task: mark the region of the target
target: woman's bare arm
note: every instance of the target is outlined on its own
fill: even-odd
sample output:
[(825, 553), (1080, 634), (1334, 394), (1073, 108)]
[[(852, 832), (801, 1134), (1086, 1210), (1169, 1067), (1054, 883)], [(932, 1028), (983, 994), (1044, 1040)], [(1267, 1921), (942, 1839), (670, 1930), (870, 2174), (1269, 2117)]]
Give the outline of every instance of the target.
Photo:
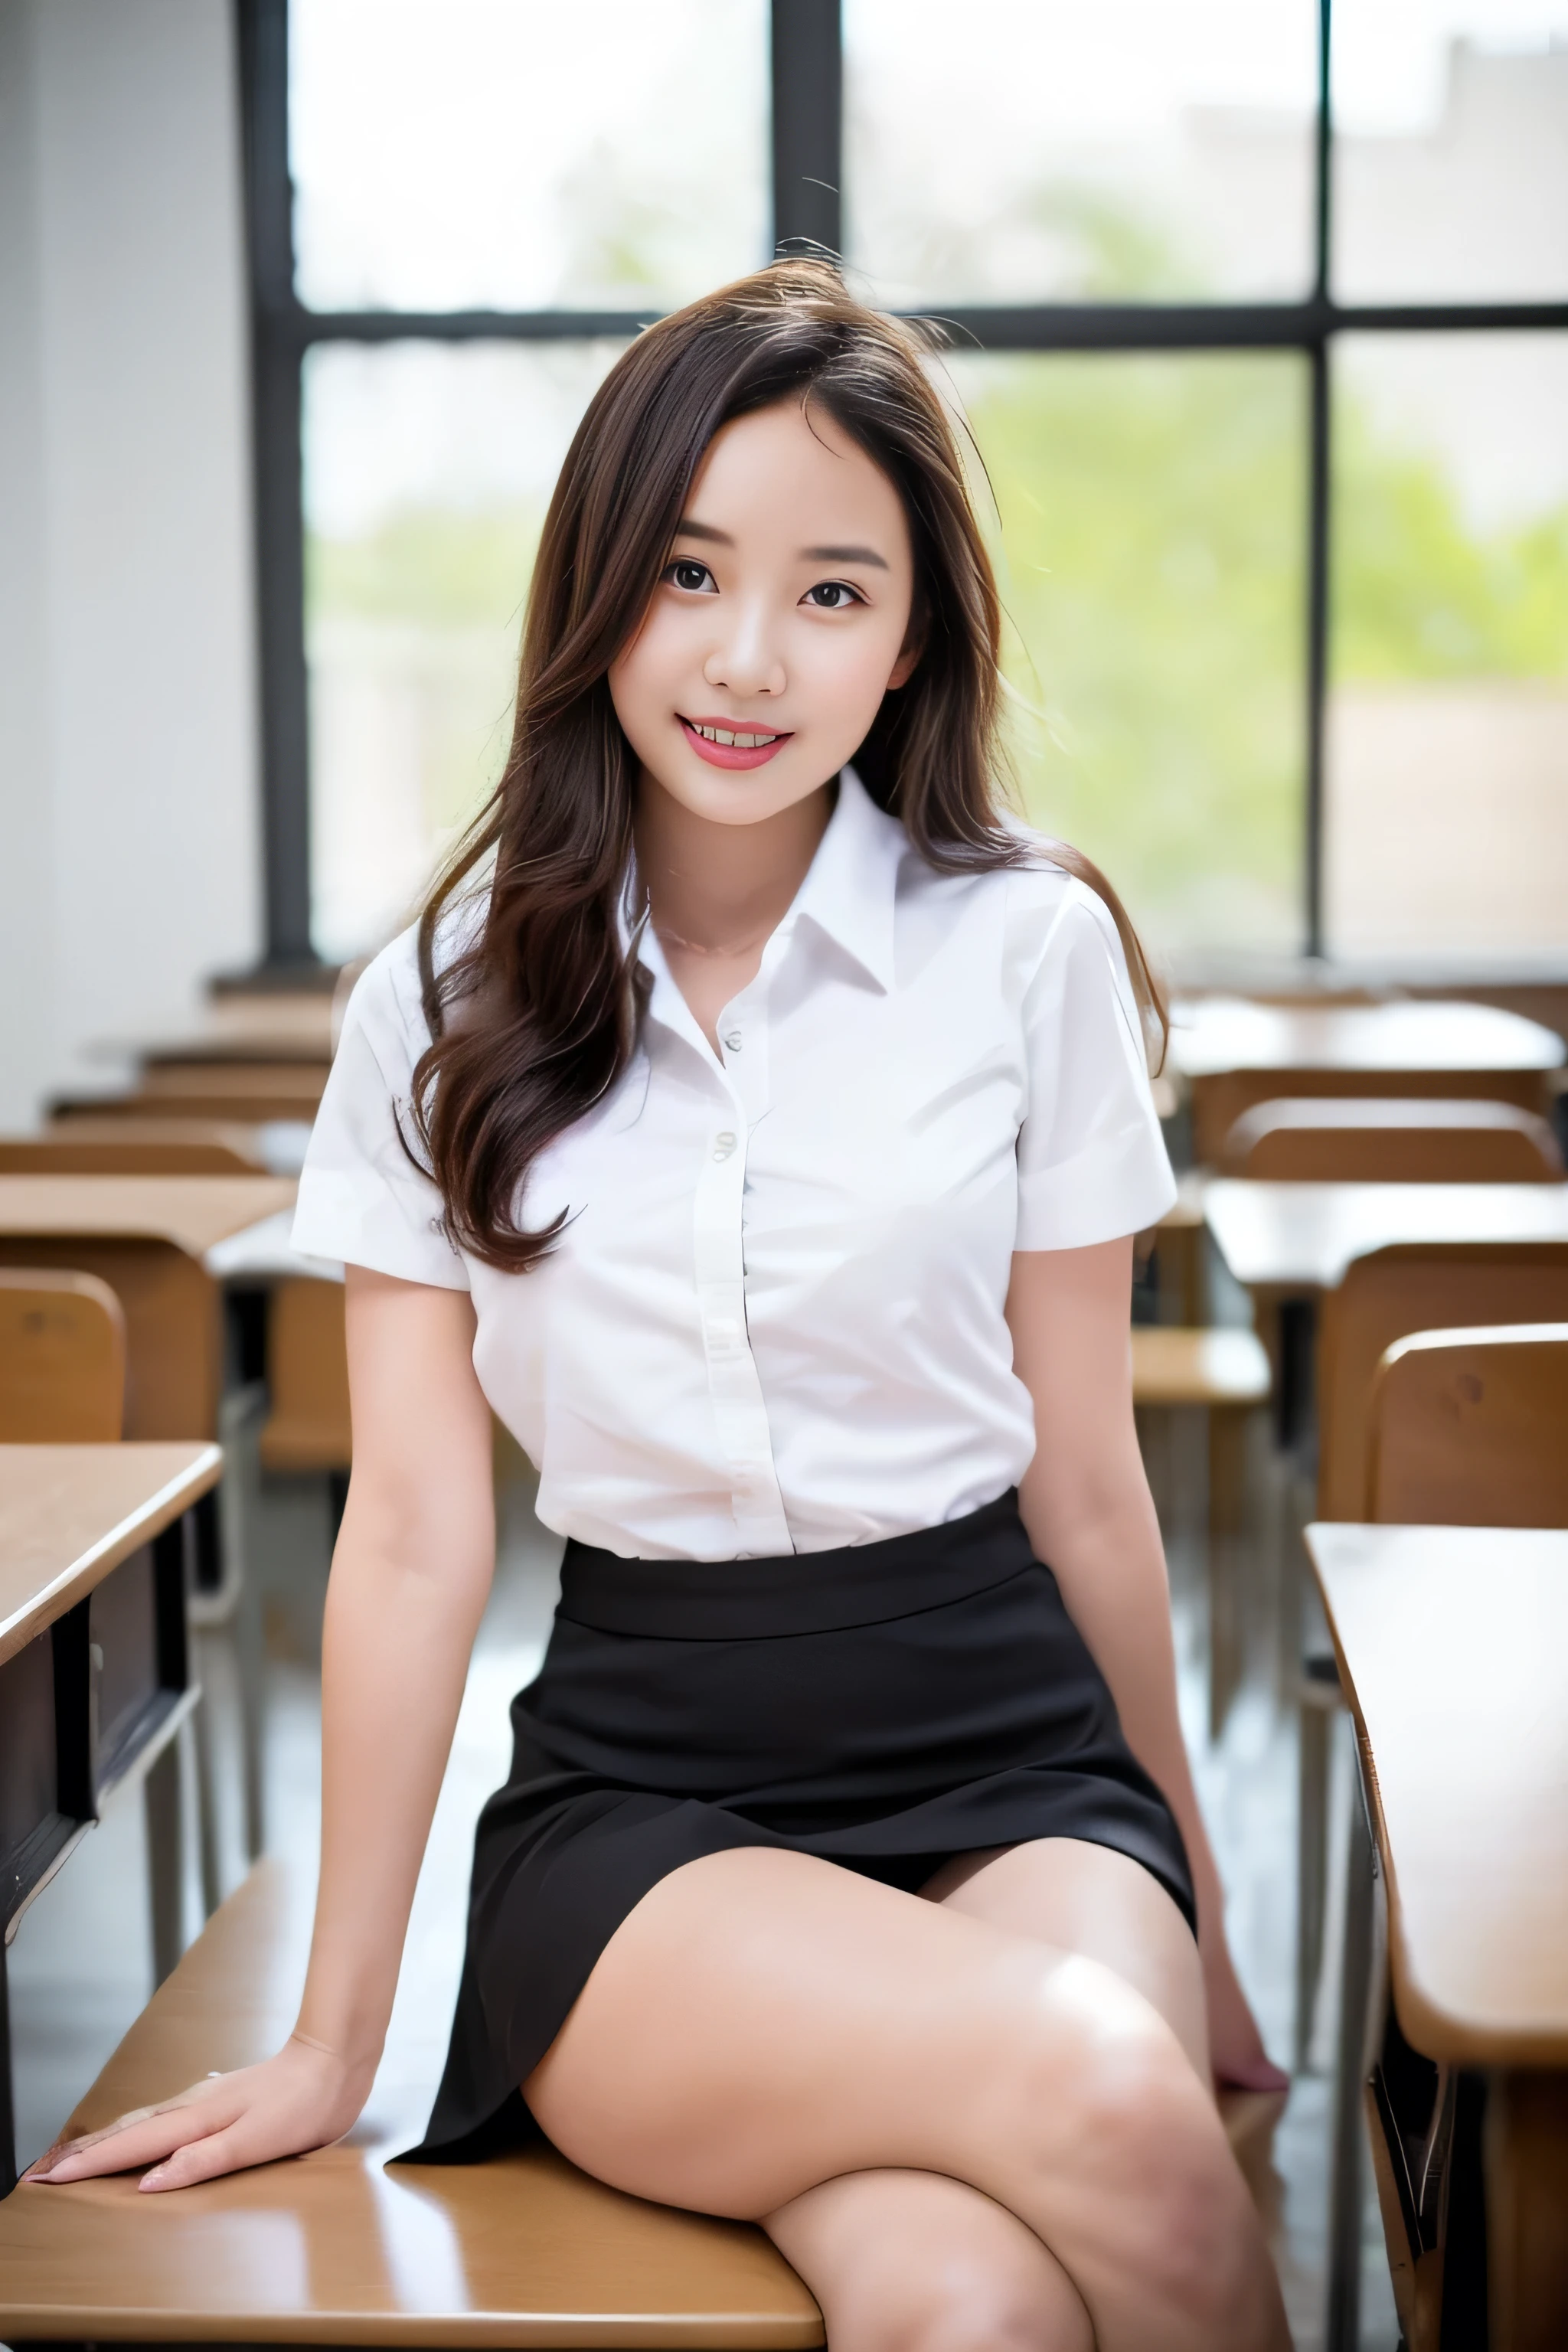
[(494, 1570), (490, 1417), (471, 1365), (474, 1318), (468, 1296), (349, 1268), (347, 1314), (354, 1454), (349, 1496), (330, 1575), (323, 1638), (323, 1800), (321, 1878), (310, 1958), (296, 2034), (268, 2061), (204, 2083), (42, 2163), (59, 2182), (153, 2164), (143, 2187), (174, 2188), (330, 2142), (350, 2128), (368, 2095), (386, 2030), (414, 1891), (461, 1699), (468, 1656)]
[(1023, 1518), (1037, 1556), (1052, 1567), (1071, 1615), (1110, 1685), (1128, 1742), (1170, 1802), (1186, 1844), (1197, 1898), (1215, 2071), (1221, 2081), (1272, 2088), (1285, 2081), (1268, 2063), (1234, 1973), (1225, 1937), (1223, 1892), (1200, 1811), (1179, 1719), (1167, 1578), (1162, 1539), (1138, 1445), (1132, 1409), (1129, 1323), (1131, 1243), (1131, 1237), (1090, 1247), (1016, 1255), (1007, 1305), (1016, 1370), (1034, 1399), (1037, 1451), (1019, 1489)]

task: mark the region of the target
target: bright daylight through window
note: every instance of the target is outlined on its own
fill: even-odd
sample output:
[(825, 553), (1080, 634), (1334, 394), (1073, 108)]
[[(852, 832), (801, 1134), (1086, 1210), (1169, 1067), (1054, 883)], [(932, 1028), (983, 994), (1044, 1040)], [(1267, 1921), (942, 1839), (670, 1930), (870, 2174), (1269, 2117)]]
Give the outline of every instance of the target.
[[(942, 376), (967, 415), (1006, 608), (1011, 746), (1029, 815), (1104, 861), (1157, 947), (1180, 967), (1318, 945), (1352, 959), (1515, 960), (1562, 949), (1568, 919), (1568, 334), (1513, 314), (1468, 321), (1463, 308), (1568, 301), (1568, 8), (1563, 0), (1335, 0), (1328, 183), (1319, 205), (1320, 5), (1300, 0), (843, 0), (842, 245), (858, 285), (891, 307), (956, 317)], [(758, 263), (772, 248), (769, 62), (792, 16), (751, 0), (581, 0), (572, 10), (500, 0), (292, 0), (289, 103), (303, 431), (310, 941), (330, 960), (372, 949), (405, 919), (446, 844), (482, 801), (503, 757), (519, 629), (543, 504), (584, 400), (636, 323)]]

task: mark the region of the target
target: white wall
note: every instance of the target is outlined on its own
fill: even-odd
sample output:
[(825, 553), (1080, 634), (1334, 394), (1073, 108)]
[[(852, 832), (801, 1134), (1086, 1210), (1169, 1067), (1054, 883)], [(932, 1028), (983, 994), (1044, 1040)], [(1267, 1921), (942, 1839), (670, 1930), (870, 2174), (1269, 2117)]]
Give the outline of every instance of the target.
[(0, 0), (0, 1129), (26, 1125), (47, 1092), (111, 1074), (83, 1055), (92, 1040), (165, 1027), (192, 1010), (206, 974), (244, 965), (260, 950), (260, 871), (239, 146), (231, 9), (221, 0)]

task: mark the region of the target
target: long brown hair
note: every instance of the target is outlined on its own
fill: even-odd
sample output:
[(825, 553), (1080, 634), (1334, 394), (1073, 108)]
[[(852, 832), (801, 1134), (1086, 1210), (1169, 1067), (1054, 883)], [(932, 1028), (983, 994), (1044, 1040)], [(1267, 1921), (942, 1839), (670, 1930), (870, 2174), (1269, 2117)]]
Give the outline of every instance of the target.
[[(413, 1139), (441, 1190), (452, 1239), (488, 1265), (521, 1272), (542, 1256), (564, 1220), (533, 1232), (518, 1222), (524, 1179), (538, 1154), (614, 1087), (633, 1053), (641, 998), (636, 959), (618, 918), (631, 856), (637, 764), (612, 707), (606, 671), (639, 625), (665, 565), (693, 476), (716, 431), (732, 418), (786, 401), (817, 404), (877, 464), (900, 492), (912, 538), (921, 657), (907, 686), (887, 694), (854, 763), (874, 801), (900, 819), (915, 848), (937, 869), (968, 871), (1018, 863), (1029, 851), (997, 810), (1000, 610), (994, 580), (968, 497), (959, 444), (922, 363), (936, 339), (854, 301), (829, 264), (789, 258), (664, 318), (625, 352), (594, 396), (571, 445), (545, 519), (526, 613), (513, 733), (500, 783), (436, 883), (418, 928), (424, 1006), (433, 1040), (413, 1073)], [(1117, 922), (1140, 1003), (1163, 1038), (1164, 1004), (1119, 898), (1091, 862), (1063, 844), (1048, 854), (1102, 897)]]

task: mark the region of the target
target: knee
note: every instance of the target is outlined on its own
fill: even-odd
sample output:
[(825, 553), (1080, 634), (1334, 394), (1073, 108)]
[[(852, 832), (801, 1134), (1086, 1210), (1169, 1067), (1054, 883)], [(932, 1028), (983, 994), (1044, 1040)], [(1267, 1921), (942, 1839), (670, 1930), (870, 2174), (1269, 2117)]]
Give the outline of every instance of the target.
[(896, 2277), (864, 2274), (858, 2282), (850, 2310), (827, 2313), (831, 2352), (1092, 2352), (1092, 2336), (1079, 2305), (1076, 2317), (1061, 2311), (1058, 2298), (1042, 2291), (1041, 2282), (1020, 2266), (1013, 2270), (960, 2253)]
[(1119, 2033), (1089, 2062), (1074, 2104), (1075, 2170), (1082, 2208), (1094, 2208), (1089, 2233), (1103, 2261), (1137, 2278), (1150, 2305), (1184, 2320), (1195, 2336), (1215, 2349), (1265, 2341), (1257, 2312), (1259, 2244), (1256, 2215), (1211, 2099), (1171, 2032), (1152, 2019), (1147, 2032)]

